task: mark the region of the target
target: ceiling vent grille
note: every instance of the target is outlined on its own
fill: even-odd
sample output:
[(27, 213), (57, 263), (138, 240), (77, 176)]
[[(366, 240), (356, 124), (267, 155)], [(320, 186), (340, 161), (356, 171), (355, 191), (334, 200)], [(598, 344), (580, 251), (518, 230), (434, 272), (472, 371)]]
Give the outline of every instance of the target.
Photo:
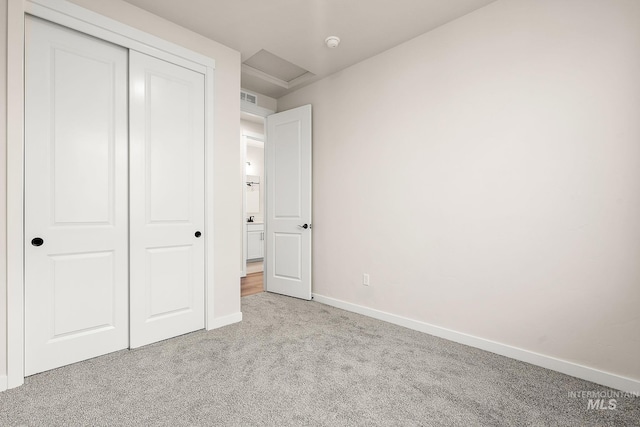
[(241, 91), (241, 96), (240, 94), (241, 101), (245, 101), (251, 104), (256, 105), (257, 105), (257, 96), (253, 94), (243, 91)]

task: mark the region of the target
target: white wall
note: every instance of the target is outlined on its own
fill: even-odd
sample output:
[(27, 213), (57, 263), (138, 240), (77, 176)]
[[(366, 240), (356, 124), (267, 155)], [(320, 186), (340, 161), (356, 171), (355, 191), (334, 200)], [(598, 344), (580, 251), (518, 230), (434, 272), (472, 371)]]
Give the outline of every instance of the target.
[[(251, 163), (251, 166), (247, 174), (261, 177), (260, 178), (260, 185), (257, 187), (259, 191), (259, 212), (257, 213), (248, 212), (247, 215), (255, 215), (254, 222), (263, 222), (264, 220), (265, 209), (264, 202), (265, 191), (264, 160), (264, 147), (248, 146), (247, 149), (247, 161)], [(247, 191), (251, 191), (248, 188)]]
[(242, 202), (241, 195), (237, 187), (228, 186), (228, 182), (235, 182), (239, 175), (240, 149), (237, 140), (239, 132), (240, 100), (240, 56), (238, 52), (120, 0), (72, 0), (77, 4), (152, 34), (213, 58), (216, 62), (215, 80), (214, 123), (214, 192), (215, 243), (214, 254), (216, 267), (214, 272), (216, 284), (215, 295), (215, 307), (216, 317), (222, 317), (240, 312), (238, 253), (241, 251), (241, 227), (237, 219), (241, 216)]
[[(260, 200), (259, 205), (260, 213), (258, 214), (247, 213), (247, 216), (251, 214), (255, 216), (254, 221), (259, 222), (264, 222), (264, 149), (262, 144), (262, 147), (249, 146), (248, 144), (246, 154), (246, 161), (250, 161), (252, 166), (247, 174), (260, 176)], [(246, 120), (241, 120), (240, 124), (242, 133), (247, 132), (251, 134), (256, 134), (264, 136), (265, 132), (264, 128), (264, 124), (257, 123)], [(252, 143), (250, 139), (248, 143)]]
[(242, 90), (248, 92), (257, 96), (257, 105), (260, 107), (275, 111), (277, 110), (277, 99), (262, 94), (254, 91), (242, 88)]
[[(640, 134), (640, 2), (636, 0), (501, 0), (278, 100), (279, 111), (310, 103), (314, 109), (314, 261), (313, 292), (321, 295), (410, 318), (640, 381)], [(363, 272), (370, 273), (371, 287), (361, 286)]]
[[(238, 255), (241, 251), (241, 223), (237, 220), (242, 215), (240, 186), (229, 186), (228, 182), (236, 182), (240, 172), (240, 147), (238, 142), (240, 115), (240, 53), (119, 0), (72, 0), (77, 4), (111, 18), (213, 58), (216, 62), (215, 81), (214, 130), (214, 183), (215, 251), (215, 282), (214, 309), (216, 318), (237, 314), (240, 310), (239, 276), (240, 266)], [(6, 373), (6, 318), (5, 241), (6, 211), (5, 207), (6, 193), (4, 182), (6, 171), (5, 150), (6, 122), (6, 110), (2, 109), (0, 121), (0, 211), (0, 239), (3, 243), (0, 249), (0, 264), (2, 271), (0, 278), (0, 377)], [(6, 1), (2, 1), (0, 15), (0, 102), (5, 104), (6, 68)]]
[(246, 120), (242, 120), (240, 121), (241, 131), (243, 132), (248, 131), (246, 132), (254, 133), (262, 135), (264, 135), (264, 125)]

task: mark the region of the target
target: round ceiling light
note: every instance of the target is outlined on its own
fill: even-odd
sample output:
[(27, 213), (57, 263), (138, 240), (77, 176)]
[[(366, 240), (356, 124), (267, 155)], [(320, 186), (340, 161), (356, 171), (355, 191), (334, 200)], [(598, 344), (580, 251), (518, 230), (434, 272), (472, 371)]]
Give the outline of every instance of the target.
[(325, 43), (327, 47), (333, 49), (333, 48), (337, 48), (340, 43), (340, 38), (335, 36), (330, 36), (325, 39)]

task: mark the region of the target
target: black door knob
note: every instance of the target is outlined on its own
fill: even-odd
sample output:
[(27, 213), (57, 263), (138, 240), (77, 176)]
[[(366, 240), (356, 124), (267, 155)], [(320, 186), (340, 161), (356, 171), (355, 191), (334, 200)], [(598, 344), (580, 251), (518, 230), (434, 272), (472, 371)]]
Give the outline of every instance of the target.
[(195, 233), (195, 237), (197, 238), (201, 237), (202, 233), (200, 231), (196, 231)]
[(302, 225), (298, 225), (298, 227), (305, 229), (307, 229), (309, 227), (308, 224), (304, 224)]
[(37, 237), (33, 239), (32, 238), (31, 243), (32, 245), (38, 247), (36, 246), (41, 246), (44, 242), (45, 241), (41, 238)]

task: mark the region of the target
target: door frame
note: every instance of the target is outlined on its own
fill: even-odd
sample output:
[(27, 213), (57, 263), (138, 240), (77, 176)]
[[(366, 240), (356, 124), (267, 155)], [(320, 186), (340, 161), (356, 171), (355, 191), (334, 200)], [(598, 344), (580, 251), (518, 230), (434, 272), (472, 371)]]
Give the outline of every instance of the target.
[[(287, 111), (277, 112), (255, 105), (241, 100), (241, 112), (247, 113), (264, 118), (264, 129), (263, 146), (265, 151), (264, 174), (264, 182), (261, 183), (261, 187), (264, 191), (264, 207), (265, 205), (264, 220), (265, 248), (263, 261), (264, 265), (263, 272), (263, 278), (264, 290), (268, 292), (267, 286), (268, 260), (266, 247), (268, 246), (269, 237), (268, 201), (268, 196), (269, 188), (267, 174), (268, 167), (266, 156), (267, 147), (269, 143), (268, 127), (267, 122), (268, 117), (274, 114), (284, 113)], [(244, 266), (240, 273), (242, 278), (246, 276), (247, 232), (245, 190), (246, 174), (244, 169), (246, 158), (246, 143), (245, 132), (241, 132), (241, 156), (242, 174), (241, 190), (243, 197), (242, 207), (243, 211), (242, 226), (243, 233), (242, 254)], [(309, 112), (312, 106), (309, 104), (297, 108), (302, 108), (309, 107)], [(311, 291), (309, 299), (313, 299), (313, 294)], [(313, 177), (311, 177), (311, 186), (312, 188)], [(311, 252), (311, 265), (313, 264)], [(311, 205), (311, 215), (313, 210)]]
[(7, 213), (7, 269), (6, 273), (7, 287), (7, 388), (13, 388), (24, 384), (24, 159), (24, 94), (25, 14), (29, 14), (121, 46), (154, 56), (199, 72), (205, 76), (205, 279), (205, 329), (214, 328), (214, 291), (213, 232), (214, 228), (213, 207), (213, 123), (215, 63), (213, 59), (63, 0), (8, 0), (7, 13), (7, 155), (6, 159)]

